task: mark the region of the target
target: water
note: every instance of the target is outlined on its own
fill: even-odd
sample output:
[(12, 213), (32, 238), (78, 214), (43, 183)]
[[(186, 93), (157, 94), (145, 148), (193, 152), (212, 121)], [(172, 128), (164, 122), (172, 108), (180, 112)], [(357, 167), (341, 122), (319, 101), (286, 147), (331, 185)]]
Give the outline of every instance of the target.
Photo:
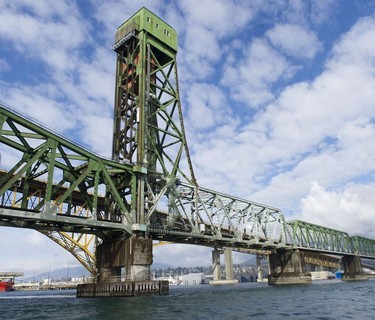
[(13, 292), (0, 294), (0, 319), (28, 320), (35, 319), (73, 319), (92, 320), (101, 319), (105, 320), (128, 319), (176, 319), (180, 320), (211, 319), (330, 319), (375, 319), (375, 281), (350, 282), (333, 281), (316, 282), (308, 286), (271, 287), (266, 284), (246, 283), (233, 286), (211, 286), (207, 285), (193, 286), (171, 286), (169, 296), (159, 296), (120, 298), (75, 298), (75, 291), (53, 291)]

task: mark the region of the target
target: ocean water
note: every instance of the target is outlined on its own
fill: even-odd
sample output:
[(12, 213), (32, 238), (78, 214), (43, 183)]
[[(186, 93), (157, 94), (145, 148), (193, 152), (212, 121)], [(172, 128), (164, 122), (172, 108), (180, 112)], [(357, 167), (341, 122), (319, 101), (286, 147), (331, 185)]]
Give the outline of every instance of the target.
[(28, 320), (35, 319), (85, 319), (89, 320), (102, 319), (136, 319), (140, 320), (155, 319), (176, 319), (180, 320), (211, 319), (330, 319), (353, 319), (357, 320), (366, 319), (375, 319), (375, 281), (347, 282), (333, 280), (327, 281), (315, 282), (311, 285), (276, 287), (255, 283), (246, 283), (229, 286), (212, 286), (208, 285), (192, 286), (171, 286), (169, 296), (157, 296), (122, 298), (75, 298), (75, 291), (41, 291), (0, 293), (0, 319)]

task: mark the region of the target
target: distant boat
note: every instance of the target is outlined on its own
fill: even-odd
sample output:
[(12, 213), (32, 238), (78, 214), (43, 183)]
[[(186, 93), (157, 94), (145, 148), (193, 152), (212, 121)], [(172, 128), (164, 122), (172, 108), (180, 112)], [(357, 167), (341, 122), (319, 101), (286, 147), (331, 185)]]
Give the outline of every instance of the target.
[(19, 276), (23, 276), (23, 273), (11, 272), (0, 272), (0, 292), (6, 292), (13, 291), (14, 281), (15, 277)]
[(14, 290), (13, 288), (14, 282), (13, 282), (9, 280), (5, 281), (0, 281), (0, 292), (6, 292)]

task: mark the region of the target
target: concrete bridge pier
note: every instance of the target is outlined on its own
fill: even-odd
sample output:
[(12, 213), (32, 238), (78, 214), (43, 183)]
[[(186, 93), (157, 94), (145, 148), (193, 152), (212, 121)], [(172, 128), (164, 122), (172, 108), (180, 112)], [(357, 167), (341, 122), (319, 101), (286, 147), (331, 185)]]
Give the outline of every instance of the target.
[[(209, 281), (211, 285), (216, 285), (235, 284), (239, 282), (237, 279), (234, 279), (233, 261), (232, 254), (232, 249), (230, 248), (226, 248), (222, 250), (215, 248), (212, 252), (213, 277), (213, 280)], [(220, 254), (221, 254), (224, 253), (225, 268), (226, 274), (226, 279), (222, 279), (221, 275)]]
[(121, 277), (121, 268), (125, 266), (125, 280), (135, 281), (142, 280), (151, 280), (151, 275), (150, 268), (153, 259), (152, 250), (152, 240), (143, 236), (138, 236), (137, 234), (133, 234), (129, 239), (119, 239), (112, 241), (104, 241), (97, 246), (96, 255), (98, 274), (97, 282), (102, 283), (115, 280), (113, 279), (118, 278), (119, 281)]
[[(77, 286), (77, 297), (121, 297), (141, 295), (168, 294), (169, 290), (169, 285), (168, 281), (159, 281), (151, 280), (151, 276), (150, 267), (152, 263), (152, 240), (144, 236), (134, 233), (129, 239), (119, 239), (112, 241), (105, 241), (97, 246), (96, 256), (98, 273), (97, 278), (95, 283), (91, 283), (81, 284)], [(121, 270), (125, 265), (125, 277), (121, 274)]]
[(304, 257), (303, 252), (296, 250), (281, 250), (270, 254), (269, 259), (270, 274), (268, 276), (268, 285), (284, 285), (307, 284), (311, 284), (311, 276), (305, 272), (305, 268)]
[(257, 274), (257, 282), (265, 282), (266, 280), (266, 278), (263, 278), (263, 274), (261, 262), (261, 255), (257, 254), (256, 257)]
[(224, 251), (225, 270), (226, 274), (226, 280), (234, 281), (234, 278), (233, 261), (232, 250), (231, 248), (225, 248)]
[(126, 240), (125, 257), (125, 263), (126, 279), (134, 281), (141, 280), (151, 280), (151, 274), (150, 267), (152, 263), (153, 259), (152, 248), (152, 240), (141, 236), (141, 237), (134, 235), (132, 237)]
[(342, 258), (342, 264), (344, 269), (344, 273), (342, 277), (343, 282), (344, 281), (353, 281), (368, 280), (369, 278), (363, 272), (363, 270), (361, 260), (359, 256), (349, 255), (344, 255)]
[(123, 265), (125, 257), (125, 240), (121, 239), (114, 241), (104, 241), (96, 247), (96, 265), (98, 273), (97, 274), (97, 283), (104, 283), (109, 282), (116, 278), (120, 279), (121, 275), (121, 269)]
[(220, 281), (221, 279), (221, 273), (220, 256), (221, 252), (219, 249), (215, 248), (212, 252), (212, 258), (213, 276), (213, 281)]

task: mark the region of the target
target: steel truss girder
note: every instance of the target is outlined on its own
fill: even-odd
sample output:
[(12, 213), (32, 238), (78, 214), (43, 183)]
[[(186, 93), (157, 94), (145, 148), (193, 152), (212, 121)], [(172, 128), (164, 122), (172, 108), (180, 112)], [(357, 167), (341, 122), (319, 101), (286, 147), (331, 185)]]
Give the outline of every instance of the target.
[(304, 251), (303, 256), (304, 262), (311, 265), (320, 266), (331, 268), (340, 269), (340, 258), (311, 251)]
[(39, 231), (51, 239), (62, 247), (70, 252), (91, 274), (91, 275), (96, 276), (97, 271), (96, 268), (96, 263), (95, 250), (97, 242), (97, 238), (94, 234), (72, 233), (63, 232), (45, 231)]
[(299, 248), (307, 250), (313, 250), (321, 252), (336, 254), (346, 254), (357, 255), (364, 258), (375, 258), (375, 240), (370, 239), (358, 236), (351, 236), (347, 233), (333, 229), (318, 225), (298, 220), (287, 222), (287, 227), (292, 235), (292, 243)]
[[(28, 227), (45, 232), (47, 236), (56, 241), (56, 237), (50, 231), (61, 232), (58, 237), (62, 240), (58, 243), (68, 250), (76, 244), (74, 239), (77, 235), (68, 237), (65, 232), (93, 233), (102, 238), (110, 236), (117, 232), (124, 236), (131, 233), (131, 228), (134, 218), (127, 200), (118, 190), (118, 185), (131, 184), (134, 179), (133, 166), (129, 164), (122, 164), (100, 157), (36, 123), (27, 119), (5, 105), (0, 105), (0, 151), (11, 154), (19, 159), (14, 166), (5, 171), (0, 172), (0, 203), (2, 207), (14, 208), (10, 215), (9, 209), (0, 216), (1, 225), (9, 226)], [(111, 205), (103, 196), (105, 191), (111, 198)], [(90, 252), (85, 253), (90, 256)]]
[(277, 248), (287, 246), (286, 240), (291, 237), (287, 234), (286, 222), (280, 210), (275, 208), (228, 195), (208, 189), (177, 181), (167, 189), (165, 194), (168, 211), (163, 213), (159, 211), (151, 216), (149, 220), (150, 230), (156, 234), (162, 239), (172, 238), (176, 241), (176, 236), (180, 235), (184, 242), (198, 243), (213, 246), (233, 246), (252, 248)]

